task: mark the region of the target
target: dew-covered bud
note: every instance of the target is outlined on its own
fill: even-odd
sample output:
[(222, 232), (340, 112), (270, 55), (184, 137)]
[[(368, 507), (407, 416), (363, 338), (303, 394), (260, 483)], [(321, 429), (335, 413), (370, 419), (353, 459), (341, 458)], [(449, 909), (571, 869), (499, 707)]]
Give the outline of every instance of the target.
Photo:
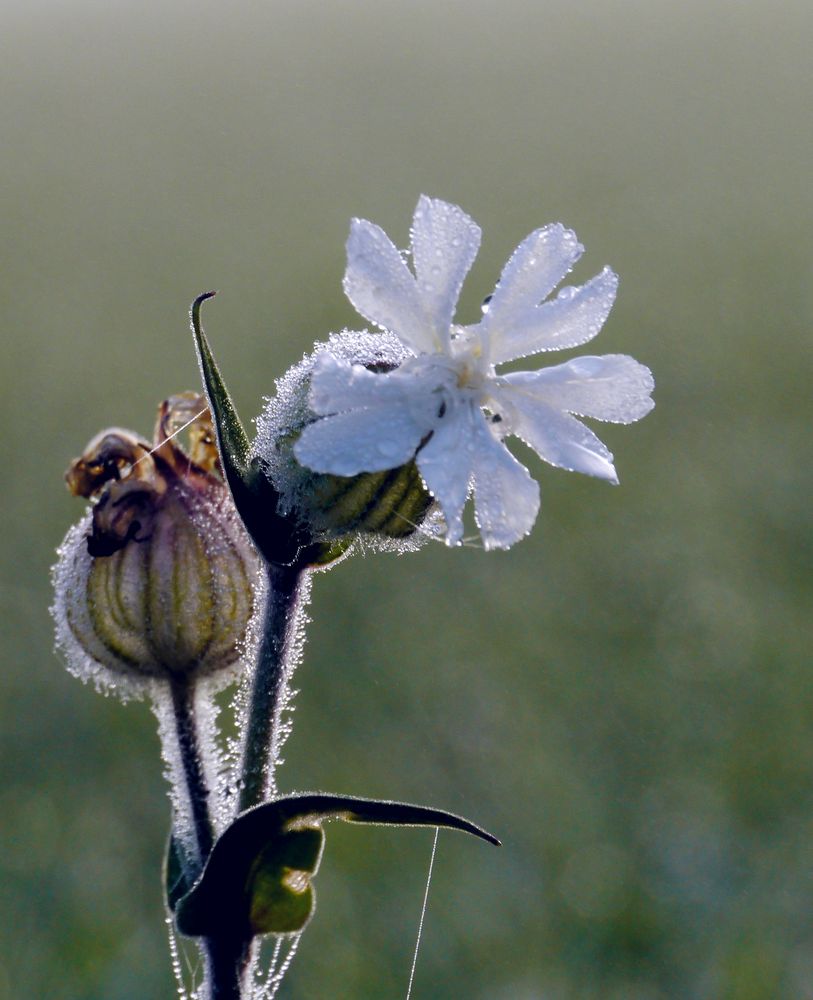
[[(54, 570), (57, 647), (65, 654), (70, 672), (126, 696), (141, 695), (157, 680), (197, 678), (216, 674), (225, 684), (239, 668), (248, 624), (254, 609), (259, 565), (256, 553), (235, 511), (228, 491), (218, 473), (218, 461), (208, 410), (200, 395), (184, 394), (167, 399), (160, 407), (153, 446), (132, 432), (115, 428), (97, 435), (65, 475), (70, 492), (91, 499), (91, 510), (69, 532), (59, 551), (59, 561)], [(183, 428), (187, 434), (187, 448), (180, 447), (176, 434)]]
[(396, 337), (385, 333), (374, 334), (344, 331), (315, 346), (315, 350), (277, 381), (275, 398), (269, 400), (257, 422), (258, 434), (254, 447), (281, 498), (284, 508), (296, 515), (309, 530), (324, 540), (339, 540), (360, 537), (380, 548), (407, 549), (416, 547), (422, 539), (437, 533), (437, 519), (433, 500), (424, 485), (414, 460), (396, 468), (346, 477), (316, 472), (301, 465), (295, 457), (294, 447), (304, 427), (318, 419), (309, 404), (311, 375), (316, 358), (325, 350), (337, 359), (363, 366), (374, 373), (392, 371), (410, 356)]

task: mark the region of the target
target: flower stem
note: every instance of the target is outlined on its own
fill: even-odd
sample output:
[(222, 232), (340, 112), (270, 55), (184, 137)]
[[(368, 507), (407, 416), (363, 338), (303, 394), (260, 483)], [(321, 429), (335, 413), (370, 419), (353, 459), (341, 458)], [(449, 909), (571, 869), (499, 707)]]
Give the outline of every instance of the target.
[(193, 862), (195, 870), (186, 874), (192, 881), (198, 877), (212, 848), (214, 840), (214, 833), (209, 808), (209, 793), (204, 776), (195, 715), (195, 684), (186, 677), (174, 677), (170, 682), (178, 748), (186, 785), (196, 856), (188, 861)]
[[(187, 868), (187, 880), (191, 883), (198, 878), (213, 847), (214, 831), (209, 808), (209, 792), (205, 781), (195, 715), (195, 685), (184, 677), (176, 677), (170, 683), (178, 749), (184, 775), (192, 828), (193, 842), (195, 854), (189, 858), (189, 850), (184, 851)], [(251, 942), (232, 938), (210, 937), (199, 941), (206, 968), (207, 1000), (242, 1000), (242, 980), (251, 955)]]
[(239, 812), (243, 811), (266, 800), (275, 793), (274, 771), (280, 744), (280, 718), (284, 707), (288, 680), (294, 665), (299, 617), (306, 595), (306, 572), (301, 565), (284, 566), (268, 562), (267, 567), (267, 596), (261, 626), (262, 632), (249, 709), (249, 715), (243, 747)]
[(243, 996), (243, 976), (249, 964), (252, 949), (251, 942), (238, 940), (215, 938), (207, 938), (203, 943), (203, 948), (206, 959), (206, 982), (208, 986), (207, 1000), (240, 1000)]

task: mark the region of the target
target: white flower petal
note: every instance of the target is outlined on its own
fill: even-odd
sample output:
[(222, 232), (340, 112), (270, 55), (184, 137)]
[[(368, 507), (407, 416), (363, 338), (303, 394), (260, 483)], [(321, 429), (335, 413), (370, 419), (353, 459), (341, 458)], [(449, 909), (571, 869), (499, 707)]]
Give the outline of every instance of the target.
[(415, 280), (399, 252), (381, 228), (365, 220), (353, 219), (347, 245), (347, 265), (343, 285), (346, 295), (361, 315), (373, 323), (396, 334), (402, 342), (417, 353), (438, 351), (441, 345), (425, 313)]
[(466, 403), (447, 409), (444, 415), (436, 424), (432, 436), (417, 454), (417, 465), (427, 488), (441, 505), (447, 527), (447, 544), (457, 544), (463, 536), (462, 512), (469, 493), (474, 447), (472, 428), (473, 419), (482, 419), (479, 410), (475, 413), (471, 406)]
[(463, 282), (477, 254), (480, 244), (481, 230), (471, 218), (458, 207), (440, 200), (421, 196), (414, 214), (411, 235), (411, 245), (419, 294), (424, 304), (425, 313), (434, 319), (435, 329), (447, 345), (450, 327)]
[(343, 476), (351, 476), (364, 472), (375, 472), (397, 467), (411, 460), (424, 434), (411, 418), (409, 408), (404, 404), (373, 407), (345, 412), (319, 419), (305, 427), (294, 447), (294, 453), (300, 464), (315, 471)]
[(508, 422), (508, 432), (517, 435), (539, 454), (542, 459), (557, 467), (598, 477), (617, 483), (618, 479), (613, 464), (613, 456), (597, 436), (576, 418), (553, 407), (513, 384), (494, 389), (494, 397), (500, 412)]
[(336, 359), (329, 351), (324, 351), (314, 362), (311, 378), (309, 401), (312, 410), (319, 415), (333, 414), (354, 409), (386, 405), (401, 405), (404, 400), (404, 387), (388, 373), (373, 373), (363, 366)]
[(585, 250), (572, 231), (557, 223), (539, 229), (530, 234), (516, 249), (505, 266), (490, 301), (484, 323), (493, 335), (501, 336), (514, 325), (515, 320), (540, 303), (563, 279)]
[(475, 516), (486, 549), (508, 548), (529, 533), (535, 521), (540, 505), (539, 485), (533, 480), (524, 466), (514, 458), (503, 443), (496, 439), (482, 417), (475, 432), (476, 444), (474, 463), (474, 484)]
[(579, 415), (617, 423), (631, 423), (644, 417), (655, 405), (650, 395), (655, 385), (650, 369), (626, 355), (582, 356), (557, 366), (548, 367), (535, 372), (520, 372), (507, 375), (503, 380), (519, 392), (525, 393), (560, 410)]
[(617, 482), (611, 452), (574, 414), (625, 423), (639, 419), (652, 408), (650, 371), (625, 355), (580, 358), (542, 371), (495, 376), (493, 366), (542, 351), (574, 347), (597, 336), (614, 302), (618, 277), (608, 267), (583, 286), (563, 288), (555, 299), (545, 301), (584, 251), (573, 232), (556, 223), (534, 232), (519, 246), (506, 265), (482, 321), (450, 337), (459, 290), (479, 248), (480, 228), (460, 209), (443, 201), (420, 197), (410, 234), (415, 276), (382, 230), (368, 222), (354, 219), (349, 240), (345, 290), (361, 314), (402, 341), (405, 351), (414, 352), (393, 371), (377, 375), (340, 357), (317, 359), (311, 375), (311, 408), (323, 417), (304, 429), (294, 451), (304, 466), (341, 475), (394, 468), (414, 457), (426, 485), (444, 510), (449, 544), (462, 539), (464, 505), (473, 489), (477, 522), (487, 548), (507, 548), (530, 530), (539, 508), (539, 487), (501, 441), (508, 434), (517, 434), (550, 464)]
[[(491, 359), (494, 365), (543, 351), (571, 348), (587, 342), (599, 333), (615, 300), (618, 278), (610, 268), (606, 268), (583, 286), (563, 288), (555, 299), (513, 315), (510, 326), (491, 333)], [(485, 319), (490, 321), (491, 309)]]

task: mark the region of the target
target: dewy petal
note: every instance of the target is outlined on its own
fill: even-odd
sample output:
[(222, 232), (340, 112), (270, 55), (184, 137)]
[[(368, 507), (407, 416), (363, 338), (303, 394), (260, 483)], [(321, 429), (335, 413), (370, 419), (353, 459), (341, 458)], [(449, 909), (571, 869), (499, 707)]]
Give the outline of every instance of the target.
[(483, 416), (479, 413), (480, 419), (475, 430), (474, 486), (475, 516), (486, 549), (508, 548), (529, 533), (535, 521), (540, 505), (540, 488), (522, 464), (514, 458), (503, 443), (495, 438)]
[(614, 303), (619, 279), (609, 267), (605, 269), (581, 287), (565, 286), (555, 299), (514, 314), (511, 325), (504, 324), (495, 329), (491, 320), (491, 307), (486, 317), (491, 333), (491, 361), (498, 364), (543, 351), (571, 348), (587, 342), (599, 333)]
[(414, 214), (411, 235), (412, 252), (419, 294), (424, 304), (425, 315), (433, 317), (435, 328), (448, 350), (449, 330), (463, 282), (477, 254), (480, 244), (481, 230), (471, 218), (458, 207), (440, 200), (421, 196)]
[(361, 315), (373, 323), (396, 334), (404, 344), (417, 353), (435, 353), (441, 349), (441, 342), (426, 315), (416, 282), (399, 252), (380, 227), (365, 220), (353, 219), (347, 245), (347, 265), (343, 285), (346, 295)]
[(375, 373), (360, 365), (337, 359), (327, 350), (317, 357), (312, 370), (309, 403), (314, 413), (324, 416), (349, 410), (386, 405), (400, 405), (404, 400), (404, 388), (390, 373)]
[(560, 365), (533, 372), (520, 372), (506, 375), (503, 380), (515, 389), (558, 409), (584, 416), (617, 423), (630, 423), (640, 419), (655, 407), (650, 395), (655, 385), (650, 369), (626, 355), (582, 356)]
[(518, 436), (537, 452), (542, 459), (557, 467), (598, 477), (617, 483), (618, 479), (613, 464), (613, 456), (597, 436), (576, 418), (553, 407), (518, 386), (512, 384), (494, 387), (493, 394), (499, 411), (508, 422), (509, 432)]
[(412, 419), (407, 403), (399, 405), (387, 405), (349, 411), (321, 418), (305, 427), (294, 447), (294, 453), (300, 464), (315, 471), (343, 476), (351, 476), (364, 472), (375, 472), (398, 467), (412, 459), (425, 432)]
[(584, 250), (574, 233), (558, 223), (534, 231), (518, 246), (505, 266), (489, 304), (483, 323), (489, 331), (499, 334), (511, 329), (517, 319), (545, 299), (569, 272)]
[(417, 465), (427, 488), (441, 505), (447, 527), (447, 545), (459, 543), (463, 533), (462, 513), (468, 496), (471, 477), (475, 445), (472, 432), (472, 421), (481, 417), (479, 409), (475, 412), (471, 405), (463, 403), (448, 406), (445, 415), (436, 423), (432, 436), (417, 454)]

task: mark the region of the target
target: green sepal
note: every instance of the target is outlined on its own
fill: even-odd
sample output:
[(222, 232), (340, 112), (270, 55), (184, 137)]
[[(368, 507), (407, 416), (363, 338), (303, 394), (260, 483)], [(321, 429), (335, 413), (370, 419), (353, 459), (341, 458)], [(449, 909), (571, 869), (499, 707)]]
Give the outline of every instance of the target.
[(307, 503), (311, 518), (318, 529), (336, 533), (368, 533), (398, 539), (409, 536), (423, 520), (434, 500), (425, 487), (416, 464), (413, 460), (399, 467), (371, 473), (365, 472), (349, 477), (320, 473), (313, 475)]
[(250, 443), (216, 362), (201, 324), (200, 313), (202, 304), (217, 293), (210, 291), (195, 298), (190, 310), (191, 327), (204, 387), (216, 434), (218, 450), (225, 478), (229, 486), (238, 512), (249, 534), (263, 557), (269, 562), (282, 565), (291, 565), (295, 562), (307, 565), (312, 547), (311, 539), (303, 537), (301, 528), (289, 519), (277, 514), (279, 495), (256, 457), (251, 456)]
[(190, 310), (191, 325), (205, 390), (217, 436), (218, 448), (227, 478), (233, 475), (244, 478), (248, 470), (250, 453), (249, 441), (211, 351), (200, 321), (200, 312), (203, 302), (215, 296), (215, 291), (200, 294), (194, 301)]
[(314, 891), (310, 880), (319, 868), (324, 839), (320, 823), (330, 819), (382, 825), (444, 827), (469, 833), (498, 846), (500, 842), (494, 836), (465, 819), (445, 811), (404, 803), (316, 793), (292, 796), (259, 805), (239, 815), (216, 842), (202, 874), (192, 889), (178, 901), (175, 913), (177, 929), (186, 936), (235, 935), (244, 940), (260, 934), (296, 932), (304, 928), (314, 909)]

